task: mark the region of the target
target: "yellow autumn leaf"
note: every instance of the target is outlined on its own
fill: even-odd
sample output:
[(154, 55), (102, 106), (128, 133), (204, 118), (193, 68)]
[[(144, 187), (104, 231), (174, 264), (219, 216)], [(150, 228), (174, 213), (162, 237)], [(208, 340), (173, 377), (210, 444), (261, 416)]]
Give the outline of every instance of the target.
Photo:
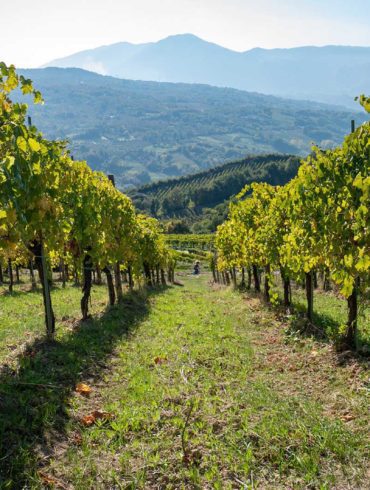
[(89, 396), (92, 391), (92, 388), (86, 384), (82, 383), (77, 383), (75, 391), (77, 392), (84, 396)]
[(359, 271), (362, 271), (367, 272), (370, 268), (370, 256), (368, 255), (364, 255), (364, 256), (360, 258), (356, 264), (355, 268)]
[(36, 140), (33, 138), (29, 138), (28, 141), (28, 143), (32, 151), (36, 152), (40, 150), (40, 145), (37, 140)]
[(27, 150), (27, 143), (24, 137), (20, 136), (18, 136), (16, 142), (17, 142), (17, 146), (21, 151), (26, 152)]

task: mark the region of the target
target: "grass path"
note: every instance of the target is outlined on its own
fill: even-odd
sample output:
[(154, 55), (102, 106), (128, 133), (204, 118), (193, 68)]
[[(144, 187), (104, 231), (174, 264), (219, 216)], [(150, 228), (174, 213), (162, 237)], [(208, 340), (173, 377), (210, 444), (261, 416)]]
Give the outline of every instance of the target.
[[(85, 324), (78, 334), (65, 333), (54, 350), (38, 354), (29, 368), (43, 380), (40, 368), (53, 361), (53, 372), (46, 377), (69, 387), (56, 397), (53, 391), (42, 400), (46, 407), (35, 423), (43, 417), (41, 435), (28, 451), (19, 451), (10, 473), (21, 476), (30, 488), (50, 487), (73, 489), (293, 489), (366, 489), (369, 475), (365, 475), (368, 413), (365, 367), (345, 354), (338, 357), (328, 344), (319, 344), (312, 340), (287, 337), (284, 333), (286, 318), (279, 318), (252, 296), (243, 296), (229, 289), (209, 287), (207, 274), (200, 277), (184, 277), (184, 287), (174, 287), (148, 297), (145, 305), (139, 298)], [(73, 391), (77, 382), (83, 382), (93, 389), (86, 398)], [(37, 473), (31, 463), (31, 454), (36, 457)]]

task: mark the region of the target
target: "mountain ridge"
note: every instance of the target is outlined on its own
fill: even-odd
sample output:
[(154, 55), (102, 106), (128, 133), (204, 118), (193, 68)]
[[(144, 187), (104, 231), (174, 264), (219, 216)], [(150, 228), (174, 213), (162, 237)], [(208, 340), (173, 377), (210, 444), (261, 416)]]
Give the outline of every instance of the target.
[(202, 39), (192, 34), (180, 34), (167, 37), (156, 42), (137, 44), (125, 42), (116, 43), (78, 52), (68, 56), (51, 61), (43, 66), (77, 67), (116, 77), (127, 79), (166, 82), (200, 83), (298, 99), (313, 100), (326, 103), (344, 105), (350, 108), (355, 108), (354, 97), (366, 91), (370, 85), (370, 47), (362, 46), (343, 46), (339, 45), (307, 46), (288, 48), (254, 48), (243, 51), (236, 51)]

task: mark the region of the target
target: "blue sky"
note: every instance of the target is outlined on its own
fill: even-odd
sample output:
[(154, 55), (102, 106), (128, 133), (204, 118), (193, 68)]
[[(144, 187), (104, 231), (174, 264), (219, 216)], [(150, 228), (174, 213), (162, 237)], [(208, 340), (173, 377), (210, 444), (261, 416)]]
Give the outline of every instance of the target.
[(36, 67), (52, 59), (85, 49), (121, 41), (140, 43), (157, 40), (172, 34), (189, 32), (232, 49), (243, 51), (257, 46), (267, 48), (312, 45), (341, 44), (370, 46), (370, 0), (103, 0), (13, 0), (1, 2), (0, 60), (24, 67)]

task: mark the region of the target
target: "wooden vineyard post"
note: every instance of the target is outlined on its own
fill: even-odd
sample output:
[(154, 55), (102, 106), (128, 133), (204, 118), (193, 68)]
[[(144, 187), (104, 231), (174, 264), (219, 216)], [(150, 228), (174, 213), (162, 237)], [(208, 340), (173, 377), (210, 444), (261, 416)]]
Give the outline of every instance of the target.
[(264, 290), (265, 300), (268, 302), (270, 302), (270, 281), (271, 267), (269, 263), (265, 268), (265, 273)]
[(115, 287), (116, 290), (117, 302), (122, 302), (123, 298), (122, 281), (121, 277), (120, 264), (121, 263), (117, 262), (116, 263), (114, 267)]
[[(348, 310), (347, 331), (345, 339), (346, 343), (349, 347), (356, 348), (357, 330), (358, 304), (358, 292), (360, 285), (360, 280), (357, 276), (354, 281), (353, 287), (353, 291), (347, 300)], [(351, 119), (351, 132), (354, 133), (355, 131), (355, 121)]]
[(245, 268), (243, 267), (241, 269), (241, 273), (242, 275), (241, 280), (240, 287), (244, 289), (246, 287), (245, 278)]
[(212, 267), (212, 272), (213, 280), (216, 284), (217, 283), (217, 279), (216, 272), (214, 267)]
[(230, 283), (230, 275), (228, 270), (226, 270), (225, 273), (225, 277), (226, 285), (228, 285), (229, 287)]
[(356, 278), (353, 288), (352, 294), (347, 299), (348, 310), (347, 331), (345, 339), (346, 343), (349, 347), (356, 348), (357, 330), (358, 305), (358, 296), (359, 282), (359, 278)]
[(306, 279), (305, 283), (306, 287), (307, 309), (307, 318), (311, 323), (313, 320), (313, 271), (309, 272), (305, 274)]
[(113, 174), (108, 174), (107, 176), (109, 180), (115, 188), (115, 178)]
[(236, 268), (235, 266), (231, 269), (231, 273), (233, 284), (234, 289), (238, 288), (237, 287), (237, 281)]
[(326, 268), (324, 272), (323, 287), (324, 291), (328, 291), (331, 289), (330, 280), (330, 273), (329, 269)]
[(317, 272), (315, 269), (313, 272), (313, 285), (314, 289), (317, 289), (318, 287), (318, 283)]
[(107, 283), (109, 298), (109, 302), (111, 306), (113, 306), (115, 302), (115, 290), (114, 288), (112, 275), (110, 270), (107, 266), (101, 270), (106, 274)]
[(48, 278), (48, 273), (44, 250), (43, 241), (41, 237), (40, 239), (29, 243), (28, 245), (28, 249), (33, 255), (38, 272), (40, 281), (42, 286), (43, 302), (44, 306), (45, 318), (46, 331), (48, 339), (51, 340), (53, 338), (55, 331), (55, 318), (52, 306), (50, 290), (50, 286)]
[(285, 272), (283, 267), (280, 268), (280, 273), (283, 284), (284, 296), (284, 306), (288, 307), (289, 305), (290, 307), (291, 299), (291, 289), (289, 276)]
[(161, 279), (161, 283), (164, 287), (166, 285), (165, 272), (163, 268), (160, 269)]
[(145, 280), (146, 280), (146, 284), (150, 287), (153, 285), (152, 280), (151, 272), (149, 264), (145, 261), (144, 260), (143, 264)]
[(159, 285), (160, 283), (160, 270), (159, 265), (156, 265), (155, 270), (155, 284)]
[(53, 317), (51, 301), (50, 288), (49, 286), (46, 262), (44, 252), (44, 248), (42, 243), (40, 247), (41, 255), (41, 259), (42, 277), (44, 292), (44, 299), (46, 319), (46, 323), (47, 335), (49, 339), (53, 338), (55, 329), (55, 321)]
[(14, 283), (13, 276), (12, 261), (9, 257), (8, 262), (8, 267), (9, 285), (9, 292), (12, 293), (13, 291), (13, 285)]
[(132, 270), (132, 267), (130, 263), (128, 266), (128, 280), (129, 288), (132, 292), (134, 285)]
[(20, 266), (16, 264), (15, 270), (16, 272), (16, 283), (19, 284), (20, 282)]
[(31, 279), (31, 287), (33, 291), (37, 289), (36, 280), (33, 266), (33, 262), (32, 257), (29, 261), (29, 267)]
[[(114, 274), (115, 286), (117, 302), (122, 302), (123, 298), (123, 294), (122, 283), (120, 268), (120, 263), (118, 260), (114, 266)], [(110, 174), (108, 174), (108, 178), (111, 183), (115, 188), (115, 180), (114, 175)]]
[(64, 258), (62, 258), (60, 262), (61, 271), (62, 281), (62, 287), (65, 288), (66, 286), (66, 268)]
[(81, 305), (82, 319), (87, 320), (89, 316), (88, 313), (88, 306), (91, 293), (92, 281), (92, 267), (93, 265), (91, 256), (86, 252), (83, 262), (83, 286), (82, 288), (83, 296), (81, 300)]
[(256, 292), (260, 292), (260, 279), (257, 267), (258, 266), (254, 265), (252, 267), (254, 282), (255, 290)]
[(101, 285), (102, 283), (101, 269), (99, 265), (97, 265), (96, 270), (96, 283), (97, 285)]
[(247, 270), (248, 279), (247, 286), (246, 285), (247, 290), (250, 290), (251, 289), (252, 279), (252, 274), (251, 269), (249, 266)]
[(78, 272), (77, 263), (75, 258), (73, 258), (73, 269), (74, 285), (75, 287), (79, 287), (80, 285), (79, 275)]

